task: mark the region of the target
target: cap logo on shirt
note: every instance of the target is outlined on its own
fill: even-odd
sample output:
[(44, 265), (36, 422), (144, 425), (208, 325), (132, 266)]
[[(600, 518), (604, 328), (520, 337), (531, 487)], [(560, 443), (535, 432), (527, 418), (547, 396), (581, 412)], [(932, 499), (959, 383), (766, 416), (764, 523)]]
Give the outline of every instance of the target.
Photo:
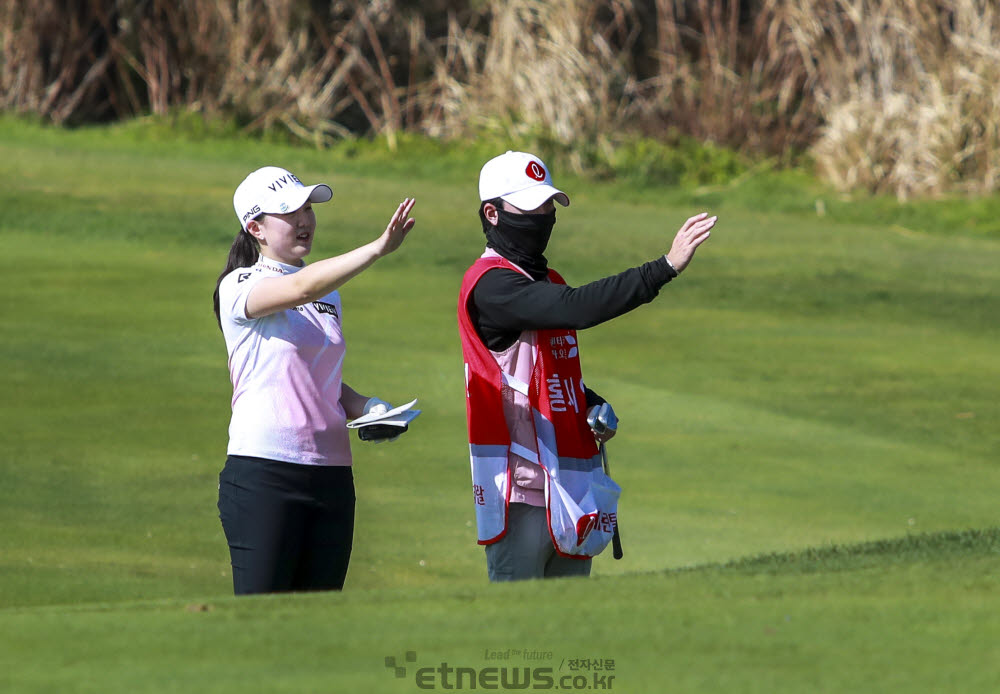
[(538, 162), (532, 161), (527, 165), (525, 172), (528, 177), (537, 181), (544, 181), (546, 177), (546, 170)]
[(317, 302), (312, 302), (313, 307), (317, 310), (318, 313), (331, 315), (335, 318), (339, 319), (339, 314), (335, 305), (323, 302), (315, 301)]

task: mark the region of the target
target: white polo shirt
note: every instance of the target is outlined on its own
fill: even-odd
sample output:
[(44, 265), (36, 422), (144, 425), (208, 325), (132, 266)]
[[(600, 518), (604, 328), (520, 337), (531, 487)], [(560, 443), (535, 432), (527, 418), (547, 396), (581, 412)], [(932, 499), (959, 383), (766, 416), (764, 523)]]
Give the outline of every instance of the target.
[(232, 417), (229, 429), (229, 454), (311, 465), (350, 466), (352, 461), (345, 411), (340, 403), (342, 383), (342, 366), (346, 350), (341, 328), (342, 305), (336, 291), (315, 302), (254, 319), (246, 318), (246, 302), (250, 289), (261, 279), (293, 273), (301, 269), (262, 257), (253, 267), (236, 269), (223, 279), (219, 288), (221, 322), (229, 357), (229, 370), (233, 386)]

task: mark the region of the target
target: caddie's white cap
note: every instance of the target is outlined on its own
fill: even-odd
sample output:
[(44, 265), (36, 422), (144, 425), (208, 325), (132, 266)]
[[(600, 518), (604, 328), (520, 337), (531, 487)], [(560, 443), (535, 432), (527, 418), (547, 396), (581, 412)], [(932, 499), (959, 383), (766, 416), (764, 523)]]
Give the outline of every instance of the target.
[(292, 173), (280, 167), (267, 166), (250, 173), (237, 188), (233, 200), (236, 214), (244, 230), (249, 221), (262, 213), (282, 214), (296, 211), (307, 202), (321, 203), (329, 201), (333, 194), (332, 190), (327, 184), (318, 184), (306, 186)]
[(501, 198), (521, 210), (528, 211), (536, 209), (552, 197), (563, 206), (568, 206), (570, 202), (567, 195), (553, 186), (551, 175), (540, 158), (532, 154), (521, 152), (509, 151), (488, 161), (481, 170), (479, 181), (479, 191), (481, 202)]

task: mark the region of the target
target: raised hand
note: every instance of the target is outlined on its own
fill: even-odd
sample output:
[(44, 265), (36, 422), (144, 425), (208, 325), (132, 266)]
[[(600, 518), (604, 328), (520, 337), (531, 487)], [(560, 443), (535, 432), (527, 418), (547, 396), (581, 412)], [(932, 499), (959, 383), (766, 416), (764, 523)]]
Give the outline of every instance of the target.
[(386, 255), (398, 249), (416, 222), (409, 216), (415, 204), (415, 199), (406, 198), (398, 207), (379, 240), (383, 243), (380, 255)]
[(682, 272), (692, 259), (697, 248), (710, 237), (710, 232), (717, 220), (717, 216), (708, 217), (708, 213), (701, 213), (688, 219), (676, 234), (670, 250), (665, 256), (678, 273)]

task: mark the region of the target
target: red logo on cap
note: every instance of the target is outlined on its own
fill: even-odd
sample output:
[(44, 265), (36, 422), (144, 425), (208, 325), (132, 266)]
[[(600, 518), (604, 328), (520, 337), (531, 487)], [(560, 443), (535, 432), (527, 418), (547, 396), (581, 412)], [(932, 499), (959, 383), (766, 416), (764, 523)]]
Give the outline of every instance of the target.
[(536, 181), (544, 181), (546, 176), (546, 171), (538, 162), (532, 161), (528, 165), (525, 171), (526, 175)]

